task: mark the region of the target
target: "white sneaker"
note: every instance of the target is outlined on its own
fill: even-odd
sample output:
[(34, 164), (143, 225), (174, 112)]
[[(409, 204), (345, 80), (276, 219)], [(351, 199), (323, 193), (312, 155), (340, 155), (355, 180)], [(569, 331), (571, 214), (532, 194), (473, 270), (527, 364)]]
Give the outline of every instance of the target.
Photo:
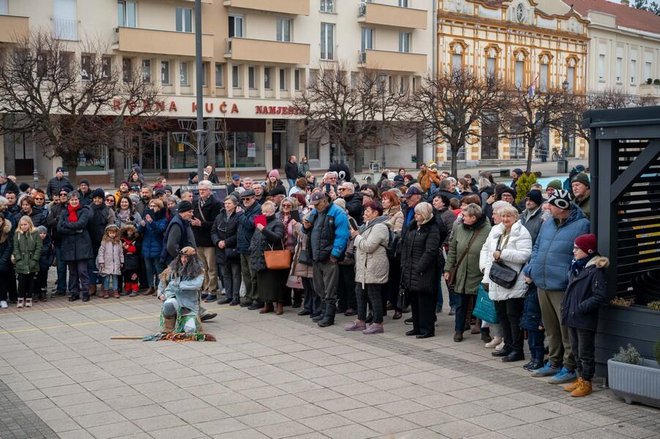
[(0, 301), (0, 308), (4, 309), (8, 308), (8, 304), (7, 302), (3, 300), (4, 301)]
[(502, 337), (496, 336), (489, 342), (485, 344), (485, 347), (488, 348), (496, 348), (502, 341)]
[(500, 344), (495, 347), (495, 351), (499, 351), (498, 352), (502, 350), (503, 349), (505, 345), (504, 341), (503, 340)]

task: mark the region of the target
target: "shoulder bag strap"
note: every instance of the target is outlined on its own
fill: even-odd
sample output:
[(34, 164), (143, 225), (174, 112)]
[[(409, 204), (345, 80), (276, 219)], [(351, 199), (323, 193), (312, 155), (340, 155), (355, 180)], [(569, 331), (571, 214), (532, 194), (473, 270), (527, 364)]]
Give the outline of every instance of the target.
[(458, 267), (464, 258), (465, 258), (469, 251), (477, 236), (481, 233), (481, 229), (479, 229), (479, 230), (475, 232), (468, 243), (466, 250), (465, 250), (457, 261), (455, 267)]

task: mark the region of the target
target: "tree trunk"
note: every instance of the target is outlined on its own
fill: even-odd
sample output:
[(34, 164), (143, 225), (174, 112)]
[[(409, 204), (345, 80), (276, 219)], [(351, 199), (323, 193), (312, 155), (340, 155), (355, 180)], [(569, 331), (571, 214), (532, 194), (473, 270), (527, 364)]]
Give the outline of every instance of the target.
[[(419, 168), (419, 164), (424, 163), (424, 133), (423, 128), (421, 123), (418, 123), (416, 129), (416, 168)], [(433, 151), (433, 157), (435, 161), (435, 144), (432, 144)]]
[(112, 157), (114, 168), (114, 183), (115, 187), (119, 187), (119, 183), (125, 179), (124, 160), (125, 159), (122, 147), (123, 147), (123, 136), (118, 129), (113, 139), (114, 143), (112, 150)]
[(533, 154), (535, 146), (536, 140), (536, 136), (534, 135), (530, 135), (528, 139), (527, 152), (527, 160), (526, 171), (527, 173), (531, 173), (532, 169), (532, 164)]
[(458, 151), (460, 150), (460, 146), (449, 145), (452, 152), (451, 163), (451, 174), (454, 178), (458, 178), (458, 164), (457, 166), (458, 159), (457, 154), (458, 156)]
[(357, 169), (357, 156), (355, 152), (354, 152), (350, 154), (346, 153), (346, 163), (348, 166), (352, 176), (354, 178), (357, 180), (357, 173), (359, 172)]

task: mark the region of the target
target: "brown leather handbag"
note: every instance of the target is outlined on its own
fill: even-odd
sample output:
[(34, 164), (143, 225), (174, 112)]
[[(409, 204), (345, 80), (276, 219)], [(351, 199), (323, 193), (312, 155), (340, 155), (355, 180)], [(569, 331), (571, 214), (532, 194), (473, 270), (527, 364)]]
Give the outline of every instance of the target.
[(267, 269), (272, 270), (279, 270), (290, 269), (292, 260), (292, 255), (291, 251), (287, 249), (279, 250), (274, 250), (273, 246), (269, 245), (270, 250), (264, 250), (264, 256)]

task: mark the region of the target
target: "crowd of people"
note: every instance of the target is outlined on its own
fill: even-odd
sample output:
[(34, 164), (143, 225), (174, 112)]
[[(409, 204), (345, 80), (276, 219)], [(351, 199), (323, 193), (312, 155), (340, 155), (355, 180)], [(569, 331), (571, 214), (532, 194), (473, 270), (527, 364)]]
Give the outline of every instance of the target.
[[(286, 185), (274, 169), (261, 182), (235, 174), (221, 200), (213, 193), (215, 173), (208, 166), (201, 178), (190, 176), (197, 190), (172, 190), (164, 177), (148, 184), (137, 165), (115, 191), (91, 190), (88, 180), (81, 179), (75, 189), (60, 167), (45, 190), (14, 182), (0, 171), (0, 277), (18, 281), (0, 283), (0, 306), (32, 307), (34, 301), (49, 299), (46, 283), (50, 265), (57, 266), (56, 295), (67, 295), (69, 301), (154, 294), (162, 301), (161, 323), (164, 332), (201, 332), (201, 322), (217, 316), (204, 308), (203, 303), (216, 303), (281, 315), (290, 306), (322, 327), (332, 326), (338, 313), (355, 318), (344, 329), (370, 335), (384, 332), (389, 311), (394, 321), (411, 311), (406, 335), (422, 339), (435, 336), (437, 315), (445, 309), (442, 285), (449, 290), (448, 314), (454, 316), (454, 342), (462, 342), (466, 334), (478, 334), (493, 356), (507, 362), (523, 361), (526, 332), (531, 358), (524, 366), (534, 377), (551, 376), (550, 383), (567, 383), (573, 397), (589, 394), (594, 370), (593, 344), (599, 306), (607, 300), (603, 272), (608, 260), (598, 256), (595, 237), (589, 234), (589, 176), (580, 167), (572, 170), (567, 187), (558, 179), (543, 187), (534, 184), (517, 205), (519, 169), (512, 170), (510, 184), (496, 184), (489, 172), (455, 178), (432, 164), (422, 165), (416, 177), (401, 168), (396, 172), (385, 171), (377, 183), (359, 185), (344, 165), (328, 170), (317, 183), (306, 163), (291, 155), (285, 168)], [(496, 317), (486, 321), (473, 316), (477, 294), (486, 294)]]

